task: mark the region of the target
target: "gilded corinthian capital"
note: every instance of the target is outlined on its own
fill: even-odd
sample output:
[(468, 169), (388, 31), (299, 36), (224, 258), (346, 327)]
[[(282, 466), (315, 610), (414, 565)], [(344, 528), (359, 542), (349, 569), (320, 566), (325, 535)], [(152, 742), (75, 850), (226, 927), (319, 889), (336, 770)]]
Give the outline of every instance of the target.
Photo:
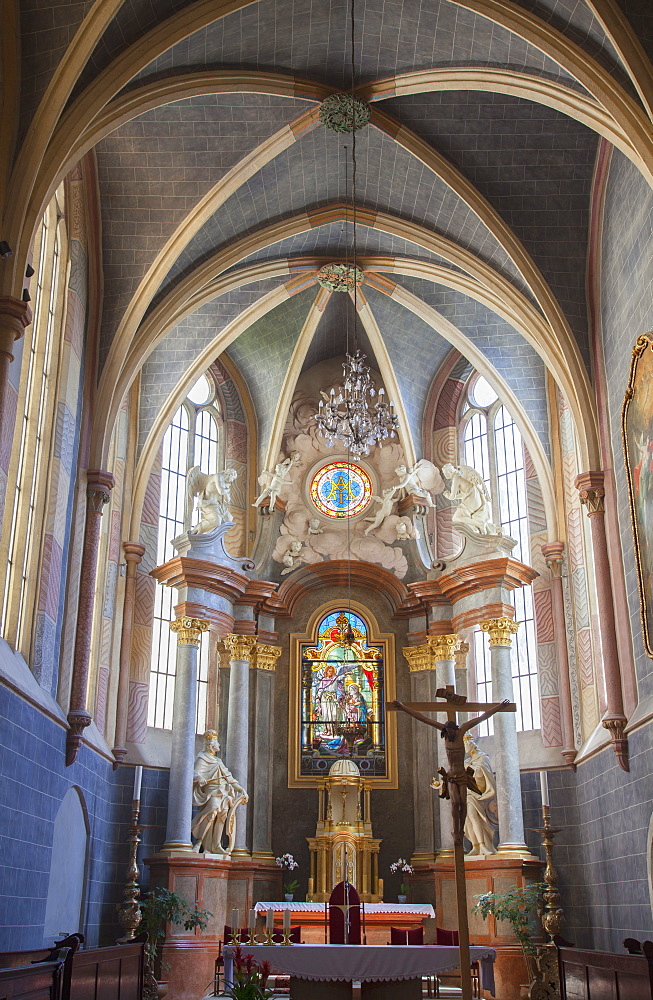
[(281, 654), (281, 647), (277, 646), (269, 645), (258, 643), (256, 647), (256, 657), (254, 666), (258, 669), (273, 671), (275, 670), (277, 660)]
[(428, 638), (428, 644), (435, 662), (451, 661), (455, 659), (455, 651), (460, 642), (460, 636), (456, 634), (444, 634), (446, 635), (433, 636)]
[(201, 633), (209, 629), (210, 624), (207, 620), (196, 618), (186, 617), (182, 617), (170, 622), (170, 629), (177, 634), (178, 645), (191, 645), (199, 647), (201, 640)]
[(489, 634), (489, 646), (511, 646), (512, 636), (517, 633), (519, 626), (515, 621), (505, 616), (497, 618), (489, 619), (485, 621), (479, 622), (479, 628)]
[(435, 670), (432, 652), (428, 644), (419, 646), (405, 647), (403, 653), (409, 665), (409, 673), (425, 670)]
[(230, 634), (223, 637), (223, 641), (228, 653), (229, 660), (240, 660), (250, 662), (254, 659), (257, 644), (257, 640), (256, 636), (249, 636)]

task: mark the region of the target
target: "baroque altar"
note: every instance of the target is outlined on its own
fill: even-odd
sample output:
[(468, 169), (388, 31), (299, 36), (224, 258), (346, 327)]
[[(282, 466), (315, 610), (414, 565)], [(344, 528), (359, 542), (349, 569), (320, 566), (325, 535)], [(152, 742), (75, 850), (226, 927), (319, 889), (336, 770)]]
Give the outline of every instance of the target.
[(356, 763), (349, 759), (341, 759), (332, 764), (328, 777), (318, 782), (318, 819), (315, 837), (307, 839), (311, 856), (311, 876), (308, 881), (307, 902), (328, 902), (334, 886), (346, 879), (355, 886), (363, 902), (376, 903), (383, 899), (383, 881), (378, 874), (378, 856), (381, 840), (373, 837), (370, 808), (370, 783), (361, 776)]

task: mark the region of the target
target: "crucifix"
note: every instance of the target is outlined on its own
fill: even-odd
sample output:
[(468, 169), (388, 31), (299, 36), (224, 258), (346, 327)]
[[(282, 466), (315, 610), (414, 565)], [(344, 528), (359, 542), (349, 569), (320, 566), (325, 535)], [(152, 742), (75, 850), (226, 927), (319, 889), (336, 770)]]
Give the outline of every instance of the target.
[[(436, 697), (442, 700), (434, 702), (414, 702), (404, 703), (397, 701), (387, 703), (386, 709), (390, 711), (403, 711), (419, 721), (437, 729), (444, 740), (448, 767), (438, 769), (442, 779), (439, 793), (441, 798), (450, 798), (452, 814), (460, 963), (462, 995), (463, 1000), (472, 1000), (472, 988), (471, 981), (463, 835), (467, 809), (467, 792), (469, 788), (481, 794), (475, 783), (472, 768), (465, 768), (465, 748), (463, 738), (466, 732), (497, 713), (505, 711), (516, 712), (516, 704), (506, 699), (499, 703), (484, 703), (468, 702), (465, 696), (456, 694), (452, 686), (436, 690)], [(456, 718), (459, 712), (482, 711), (479, 715), (459, 725)], [(448, 720), (444, 723), (425, 716), (423, 712), (446, 714)]]

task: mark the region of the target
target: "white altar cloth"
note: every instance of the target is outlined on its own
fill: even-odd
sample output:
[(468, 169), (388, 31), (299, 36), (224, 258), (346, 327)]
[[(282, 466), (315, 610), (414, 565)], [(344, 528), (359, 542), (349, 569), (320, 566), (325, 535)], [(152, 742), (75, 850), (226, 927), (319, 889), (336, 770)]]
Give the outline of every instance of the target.
[[(301, 944), (290, 946), (241, 946), (242, 956), (252, 955), (257, 962), (269, 961), (272, 972), (302, 979), (324, 981), (358, 981), (363, 982), (412, 980), (459, 967), (459, 952), (458, 947), (422, 945), (326, 945)], [(491, 947), (473, 946), (469, 948), (471, 961), (481, 963), (481, 985), (494, 996), (494, 983), (493, 964), (496, 953)], [(232, 945), (223, 948), (225, 989), (233, 983), (233, 957), (235, 949)]]
[[(435, 917), (434, 907), (430, 904), (413, 904), (387, 903), (364, 903), (365, 914), (382, 913), (393, 913), (416, 914), (422, 916)], [(271, 909), (276, 911), (289, 910), (293, 912), (324, 912), (325, 903), (303, 902), (270, 901), (256, 903), (255, 908), (259, 912)]]

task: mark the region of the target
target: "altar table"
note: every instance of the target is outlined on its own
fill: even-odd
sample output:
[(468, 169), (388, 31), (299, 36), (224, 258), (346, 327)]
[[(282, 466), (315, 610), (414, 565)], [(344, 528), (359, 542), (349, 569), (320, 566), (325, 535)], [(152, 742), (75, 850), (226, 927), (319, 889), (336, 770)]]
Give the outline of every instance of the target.
[[(242, 956), (252, 955), (258, 963), (268, 960), (273, 973), (291, 976), (291, 997), (302, 997), (300, 980), (339, 983), (341, 988), (330, 993), (335, 997), (351, 996), (351, 987), (343, 984), (362, 983), (361, 996), (380, 997), (387, 991), (372, 984), (403, 982), (401, 997), (421, 996), (421, 978), (459, 967), (459, 951), (457, 947), (430, 945), (409, 946), (363, 945), (328, 945), (302, 944), (289, 946), (242, 946)], [(494, 949), (484, 946), (471, 946), (470, 961), (480, 963), (482, 987), (494, 995), (493, 963), (496, 953)], [(223, 951), (225, 988), (229, 988), (233, 980), (233, 946), (225, 946)], [(329, 995), (328, 991), (319, 990), (320, 994)], [(293, 992), (293, 981), (299, 986)], [(317, 994), (315, 989), (306, 996)], [(409, 983), (415, 987), (411, 993)]]
[[(435, 918), (434, 907), (429, 903), (403, 904), (402, 903), (364, 903), (365, 937), (368, 945), (385, 945), (389, 943), (391, 926), (406, 930), (420, 926), (425, 917)], [(281, 923), (281, 918), (283, 910), (290, 910), (292, 914), (292, 925), (301, 925), (301, 941), (307, 944), (325, 944), (325, 904), (296, 901), (266, 901), (255, 904), (258, 913), (271, 909), (277, 914), (277, 923)]]

